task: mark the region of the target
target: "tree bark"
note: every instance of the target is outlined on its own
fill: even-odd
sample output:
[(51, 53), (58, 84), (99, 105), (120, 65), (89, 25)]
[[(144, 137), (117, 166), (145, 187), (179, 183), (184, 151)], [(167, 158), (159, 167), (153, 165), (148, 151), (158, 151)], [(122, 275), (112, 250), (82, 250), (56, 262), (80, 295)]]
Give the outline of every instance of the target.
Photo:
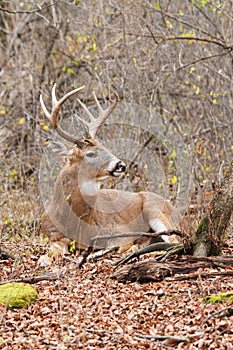
[(224, 242), (224, 238), (225, 232), (230, 221), (233, 210), (233, 160), (230, 165), (226, 171), (221, 187), (217, 189), (213, 199), (209, 204), (208, 209), (207, 215), (200, 223), (194, 236), (194, 241), (192, 247), (192, 254), (196, 256), (204, 256), (217, 255), (221, 254), (222, 248)]
[[(216, 276), (223, 275), (232, 276), (233, 272), (232, 270), (228, 271), (220, 271), (207, 273), (202, 270), (208, 268), (212, 268), (229, 266), (233, 266), (233, 259), (231, 256), (225, 257), (202, 257), (184, 256), (174, 261), (164, 262), (159, 262), (154, 259), (149, 259), (138, 262), (131, 264), (126, 265), (115, 271), (111, 277), (118, 280), (120, 282), (133, 282), (137, 281), (141, 283), (154, 282), (162, 281), (166, 278), (171, 277), (178, 280), (192, 279), (196, 279), (201, 276), (202, 277)], [(194, 272), (190, 277), (184, 276), (191, 273), (189, 272)], [(181, 274), (183, 276), (176, 277), (172, 276)]]

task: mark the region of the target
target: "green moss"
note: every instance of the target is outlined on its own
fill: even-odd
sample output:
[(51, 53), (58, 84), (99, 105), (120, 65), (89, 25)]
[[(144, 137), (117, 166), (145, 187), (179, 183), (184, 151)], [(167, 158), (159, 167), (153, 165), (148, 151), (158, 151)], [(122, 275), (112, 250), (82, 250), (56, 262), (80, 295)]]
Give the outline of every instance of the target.
[(39, 295), (37, 289), (29, 284), (22, 283), (18, 283), (14, 282), (15, 283), (8, 283), (1, 286), (0, 287), (0, 304), (4, 305), (8, 308), (27, 308), (32, 304), (33, 304), (38, 297)]
[(207, 303), (211, 303), (215, 304), (213, 303), (224, 302), (228, 302), (233, 303), (233, 291), (231, 292), (221, 293), (218, 295), (214, 295), (208, 296), (205, 298), (205, 302)]
[(191, 254), (197, 256), (209, 256), (213, 255), (213, 256), (222, 254), (221, 253), (221, 247), (217, 246), (216, 245), (215, 243), (211, 238), (209, 234), (209, 221), (208, 217), (205, 217), (200, 223), (195, 233), (193, 245)]
[(198, 239), (201, 239), (206, 238), (206, 234), (208, 233), (209, 222), (208, 218), (204, 218), (200, 223), (197, 229), (196, 234), (195, 234)]

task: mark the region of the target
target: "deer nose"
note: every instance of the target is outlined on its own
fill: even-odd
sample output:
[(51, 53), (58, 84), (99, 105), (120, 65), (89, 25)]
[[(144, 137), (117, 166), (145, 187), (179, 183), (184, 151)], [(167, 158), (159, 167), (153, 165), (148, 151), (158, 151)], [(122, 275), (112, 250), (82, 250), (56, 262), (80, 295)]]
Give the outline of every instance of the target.
[(120, 161), (116, 164), (114, 171), (119, 172), (125, 172), (126, 168), (126, 164), (124, 162)]

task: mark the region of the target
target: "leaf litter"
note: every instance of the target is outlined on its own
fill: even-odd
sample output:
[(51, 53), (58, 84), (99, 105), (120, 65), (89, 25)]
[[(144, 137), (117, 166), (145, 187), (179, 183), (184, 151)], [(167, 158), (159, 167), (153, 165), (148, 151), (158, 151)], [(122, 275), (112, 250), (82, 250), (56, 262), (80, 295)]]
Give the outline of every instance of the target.
[[(78, 269), (76, 264), (62, 260), (58, 261), (46, 269), (46, 273), (53, 272), (59, 276), (56, 280), (43, 280), (36, 283), (40, 296), (36, 303), (27, 309), (7, 309), (0, 304), (0, 349), (36, 349), (40, 350), (51, 349), (69, 350), (74, 349), (157, 349), (232, 349), (233, 339), (232, 323), (233, 319), (232, 313), (221, 313), (222, 308), (230, 306), (222, 303), (206, 304), (204, 299), (209, 295), (230, 292), (233, 288), (232, 277), (225, 276), (186, 281), (166, 281), (141, 284), (137, 282), (122, 284), (111, 278), (113, 271), (112, 260), (105, 258), (96, 262), (87, 262), (82, 269)], [(33, 277), (45, 273), (44, 269), (38, 267), (37, 262), (41, 254), (40, 246), (27, 247), (27, 255), (24, 248), (17, 246), (17, 253), (20, 257), (20, 261), (6, 260), (1, 262), (1, 269), (0, 282), (7, 281), (11, 278)]]

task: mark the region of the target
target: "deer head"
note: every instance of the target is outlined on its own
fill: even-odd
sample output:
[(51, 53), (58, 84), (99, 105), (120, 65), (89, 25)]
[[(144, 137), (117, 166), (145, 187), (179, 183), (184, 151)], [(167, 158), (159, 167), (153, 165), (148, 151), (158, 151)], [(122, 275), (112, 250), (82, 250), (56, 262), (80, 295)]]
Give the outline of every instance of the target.
[(65, 95), (59, 100), (57, 100), (55, 91), (56, 89), (56, 84), (53, 85), (52, 92), (52, 111), (49, 113), (43, 101), (42, 94), (40, 97), (41, 106), (45, 115), (53, 127), (62, 138), (74, 144), (72, 147), (67, 147), (67, 152), (62, 151), (67, 155), (69, 160), (68, 165), (71, 167), (77, 167), (79, 179), (79, 186), (83, 187), (83, 192), (92, 192), (95, 188), (98, 189), (100, 181), (110, 177), (117, 177), (124, 173), (126, 168), (125, 164), (115, 156), (108, 150), (96, 139), (96, 135), (99, 129), (114, 110), (118, 101), (118, 96), (115, 92), (115, 99), (110, 101), (106, 111), (101, 107), (95, 94), (93, 91), (93, 96), (98, 112), (98, 116), (96, 119), (83, 103), (78, 98), (77, 100), (79, 104), (83, 109), (89, 121), (87, 121), (79, 117), (80, 121), (87, 127), (87, 136), (81, 139), (67, 133), (60, 126), (58, 120), (58, 114), (64, 102), (70, 97), (84, 89), (84, 86), (73, 90)]

